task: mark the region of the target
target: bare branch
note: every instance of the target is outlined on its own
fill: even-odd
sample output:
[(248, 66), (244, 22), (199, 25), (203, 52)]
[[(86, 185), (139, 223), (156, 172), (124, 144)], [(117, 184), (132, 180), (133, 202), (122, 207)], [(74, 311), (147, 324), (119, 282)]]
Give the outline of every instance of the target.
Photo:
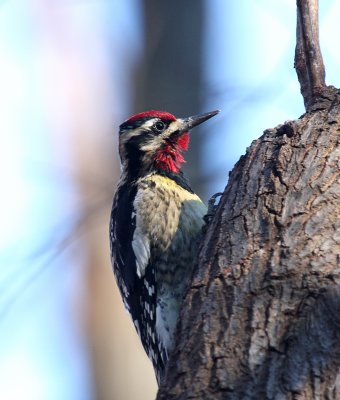
[(318, 5), (318, 0), (297, 0), (297, 41), (295, 53), (295, 67), (301, 87), (301, 92), (304, 98), (305, 107), (307, 111), (315, 104), (327, 88), (325, 81), (325, 69), (320, 48), (319, 41)]

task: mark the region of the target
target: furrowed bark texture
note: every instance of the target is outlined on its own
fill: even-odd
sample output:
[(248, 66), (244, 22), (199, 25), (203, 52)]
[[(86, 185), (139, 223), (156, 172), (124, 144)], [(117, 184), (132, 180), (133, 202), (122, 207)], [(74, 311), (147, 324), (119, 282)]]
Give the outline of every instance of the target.
[(299, 119), (267, 131), (253, 143), (231, 172), (229, 182), (203, 243), (199, 257), (199, 264), (184, 302), (177, 334), (177, 346), (170, 359), (167, 377), (158, 394), (157, 399), (340, 399), (340, 229), (339, 172), (340, 96), (338, 92), (326, 109), (306, 114)]

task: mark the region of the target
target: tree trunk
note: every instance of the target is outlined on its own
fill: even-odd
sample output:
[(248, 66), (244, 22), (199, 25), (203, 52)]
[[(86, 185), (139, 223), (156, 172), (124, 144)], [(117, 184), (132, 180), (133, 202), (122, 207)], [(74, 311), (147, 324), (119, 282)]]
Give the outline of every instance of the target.
[[(136, 72), (135, 112), (151, 109), (159, 109), (168, 111), (179, 117), (185, 117), (198, 114), (202, 104), (203, 66), (203, 31), (205, 15), (204, 10), (204, 2), (200, 0), (174, 0), (170, 1), (148, 0), (142, 0), (145, 38), (145, 47), (141, 64)], [(202, 182), (198, 167), (201, 163), (201, 137), (199, 133), (201, 127), (197, 127), (195, 134), (190, 137), (190, 151), (186, 157), (187, 164), (183, 167), (186, 175), (190, 177), (190, 181), (194, 189), (205, 196), (206, 187)]]
[[(299, 120), (288, 122), (274, 129), (269, 129), (250, 146), (233, 169), (216, 214), (209, 227), (199, 254), (199, 263), (184, 301), (177, 333), (177, 345), (170, 359), (166, 378), (159, 390), (158, 400), (187, 399), (340, 399), (340, 176), (339, 172), (340, 92), (333, 88), (325, 86), (321, 51), (312, 61), (308, 57), (314, 55), (312, 47), (318, 44), (317, 29), (306, 32), (306, 13), (315, 11), (306, 0), (299, 0), (296, 64), (307, 111)], [(315, 37), (308, 41), (309, 33)]]
[(275, 129), (267, 130), (262, 137), (254, 142), (232, 171), (229, 182), (214, 220), (209, 229), (200, 253), (200, 262), (185, 301), (179, 328), (180, 342), (170, 360), (168, 378), (159, 395), (159, 399), (340, 399), (340, 284), (339, 169), (340, 95), (330, 109), (304, 115), (300, 120), (289, 122)]

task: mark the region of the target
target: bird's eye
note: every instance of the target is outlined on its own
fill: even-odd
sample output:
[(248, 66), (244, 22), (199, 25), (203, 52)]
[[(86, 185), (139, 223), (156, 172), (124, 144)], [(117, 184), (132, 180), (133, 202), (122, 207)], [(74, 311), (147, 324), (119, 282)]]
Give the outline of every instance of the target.
[(164, 130), (165, 126), (165, 124), (161, 121), (159, 121), (155, 123), (154, 127), (157, 132), (162, 132)]

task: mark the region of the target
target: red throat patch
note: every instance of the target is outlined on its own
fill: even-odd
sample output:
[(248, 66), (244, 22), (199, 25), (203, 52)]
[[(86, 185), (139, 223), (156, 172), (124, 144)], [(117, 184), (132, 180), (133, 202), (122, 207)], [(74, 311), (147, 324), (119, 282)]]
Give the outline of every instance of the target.
[(162, 149), (157, 152), (156, 157), (156, 167), (162, 170), (175, 173), (178, 173), (181, 167), (185, 160), (182, 154), (183, 151), (187, 151), (188, 149), (190, 138), (188, 132), (185, 132), (175, 140), (173, 139), (169, 139), (162, 148)]

